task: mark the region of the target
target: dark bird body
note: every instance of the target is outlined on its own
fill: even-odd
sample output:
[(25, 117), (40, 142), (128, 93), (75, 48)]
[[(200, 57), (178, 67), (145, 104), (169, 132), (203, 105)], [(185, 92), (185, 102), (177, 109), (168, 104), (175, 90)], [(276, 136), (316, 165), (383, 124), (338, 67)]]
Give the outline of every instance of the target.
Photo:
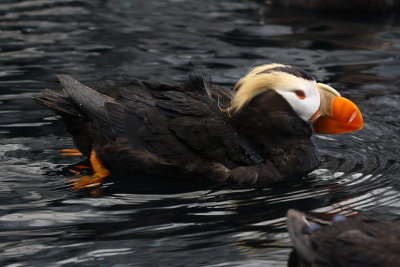
[(327, 85), (318, 83), (302, 69), (280, 64), (269, 64), (256, 67), (236, 83), (234, 91), (215, 85), (205, 77), (193, 75), (182, 84), (167, 84), (137, 80), (108, 81), (86, 86), (66, 75), (58, 76), (64, 90), (45, 90), (35, 100), (40, 104), (53, 110), (61, 116), (79, 151), (90, 158), (95, 175), (75, 187), (80, 188), (100, 184), (104, 178), (111, 173), (142, 174), (150, 176), (180, 178), (187, 180), (200, 179), (222, 182), (233, 181), (239, 183), (266, 184), (287, 178), (299, 177), (316, 168), (319, 163), (317, 150), (312, 140), (313, 129), (320, 133), (342, 133), (361, 129), (363, 124), (361, 113), (354, 103), (344, 98), (334, 89)]
[(289, 210), (287, 217), (288, 229), (296, 251), (291, 256), (288, 267), (395, 267), (400, 266), (400, 224), (397, 222), (384, 221), (362, 216), (347, 218), (336, 217), (335, 221), (323, 221), (293, 210)]
[(209, 179), (221, 182), (233, 180), (240, 183), (265, 184), (288, 177), (298, 177), (316, 168), (319, 163), (317, 150), (311, 138), (313, 131), (310, 124), (299, 117), (281, 95), (272, 90), (256, 96), (242, 110), (232, 117), (221, 109), (228, 106), (233, 96), (233, 91), (213, 84), (202, 76), (192, 76), (183, 84), (164, 84), (138, 80), (107, 81), (86, 86), (66, 75), (60, 75), (59, 79), (63, 87), (63, 91), (45, 90), (35, 101), (53, 110), (61, 116), (78, 149), (88, 157), (93, 148), (105, 166), (113, 172), (190, 179)]

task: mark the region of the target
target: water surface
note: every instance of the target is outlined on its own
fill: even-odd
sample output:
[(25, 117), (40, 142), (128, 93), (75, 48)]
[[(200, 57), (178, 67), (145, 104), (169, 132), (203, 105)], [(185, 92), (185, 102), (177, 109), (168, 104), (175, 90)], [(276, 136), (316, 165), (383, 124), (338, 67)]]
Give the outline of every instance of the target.
[[(400, 139), (400, 91), (399, 87), (400, 45), (399, 25), (395, 16), (376, 18), (350, 18), (267, 9), (251, 1), (226, 0), (218, 1), (171, 0), (167, 1), (109, 0), (4, 0), (0, 5), (0, 261), (2, 266), (267, 266), (285, 266), (291, 245), (285, 226), (285, 212), (289, 208), (332, 214), (339, 213), (346, 215), (362, 212), (381, 218), (400, 221)], [(300, 180), (282, 182), (279, 186), (260, 188), (229, 187), (183, 190), (170, 185), (137, 185), (126, 179), (111, 179), (99, 190), (88, 192), (71, 192), (66, 183), (74, 174), (67, 171), (83, 158), (64, 158), (59, 153), (60, 149), (74, 147), (58, 116), (32, 102), (31, 98), (43, 88), (53, 86), (56, 73), (67, 73), (82, 81), (106, 79), (130, 75), (146, 79), (158, 79), (164, 81), (181, 81), (190, 72), (202, 72), (212, 74), (214, 82), (230, 86), (253, 66), (273, 62), (295, 65), (306, 69), (321, 81), (330, 84), (359, 105), (364, 115), (365, 130), (344, 135), (316, 136), (322, 160), (320, 168)]]

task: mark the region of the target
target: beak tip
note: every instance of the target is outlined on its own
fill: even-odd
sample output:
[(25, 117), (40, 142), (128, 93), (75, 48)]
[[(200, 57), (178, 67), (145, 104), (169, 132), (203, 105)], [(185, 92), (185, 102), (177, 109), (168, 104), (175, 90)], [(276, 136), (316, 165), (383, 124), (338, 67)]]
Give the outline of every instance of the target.
[(354, 103), (347, 99), (342, 97), (336, 97), (333, 107), (333, 112), (332, 117), (321, 117), (316, 121), (314, 125), (314, 129), (316, 133), (331, 134), (336, 134), (352, 132), (357, 131), (362, 129), (364, 124), (362, 114), (358, 107)]

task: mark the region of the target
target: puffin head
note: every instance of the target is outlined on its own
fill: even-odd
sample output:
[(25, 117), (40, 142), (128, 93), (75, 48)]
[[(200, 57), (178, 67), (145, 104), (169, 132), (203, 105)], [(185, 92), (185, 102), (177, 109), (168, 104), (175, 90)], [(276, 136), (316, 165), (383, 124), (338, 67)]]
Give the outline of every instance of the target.
[(273, 90), (285, 99), (300, 118), (313, 124), (314, 131), (318, 133), (333, 134), (350, 132), (359, 130), (363, 128), (363, 121), (361, 112), (355, 104), (349, 100), (343, 97), (333, 88), (325, 84), (317, 83), (313, 77), (302, 69), (288, 65), (274, 64), (269, 64), (253, 68), (249, 73), (238, 81), (234, 87), (235, 93), (230, 106), (226, 110), (231, 114), (238, 112), (256, 96), (269, 90)]

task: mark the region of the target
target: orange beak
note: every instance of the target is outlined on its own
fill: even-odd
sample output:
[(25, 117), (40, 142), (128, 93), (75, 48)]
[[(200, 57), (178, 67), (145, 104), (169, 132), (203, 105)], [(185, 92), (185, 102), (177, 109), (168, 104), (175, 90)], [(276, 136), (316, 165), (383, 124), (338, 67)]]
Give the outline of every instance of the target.
[(350, 132), (359, 130), (363, 128), (363, 120), (362, 115), (358, 107), (351, 101), (343, 97), (336, 96), (331, 98), (332, 105), (328, 116), (322, 116), (315, 121), (313, 128), (316, 133), (327, 134), (334, 134)]

